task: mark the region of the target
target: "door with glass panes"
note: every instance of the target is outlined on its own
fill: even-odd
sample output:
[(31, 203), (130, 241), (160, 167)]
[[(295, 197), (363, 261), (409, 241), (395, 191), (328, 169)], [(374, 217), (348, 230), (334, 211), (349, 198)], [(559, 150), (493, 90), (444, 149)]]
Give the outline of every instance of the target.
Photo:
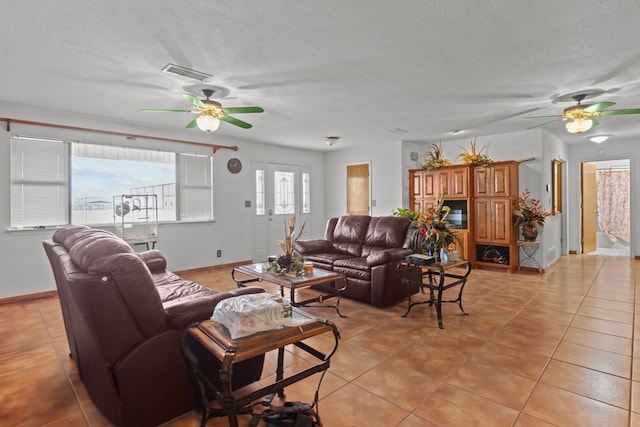
[(260, 262), (266, 260), (269, 255), (279, 255), (283, 253), (280, 242), (284, 240), (288, 229), (287, 221), (294, 217), (296, 222), (295, 231), (296, 237), (304, 225), (302, 239), (309, 235), (311, 210), (310, 201), (310, 175), (306, 169), (297, 165), (291, 165), (267, 163), (256, 163), (255, 172), (255, 186), (254, 245), (253, 258), (254, 262)]

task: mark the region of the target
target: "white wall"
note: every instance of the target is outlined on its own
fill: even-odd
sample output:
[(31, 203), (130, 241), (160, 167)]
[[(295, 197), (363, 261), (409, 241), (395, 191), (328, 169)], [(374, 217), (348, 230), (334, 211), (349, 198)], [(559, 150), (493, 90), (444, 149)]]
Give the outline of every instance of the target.
[[(240, 139), (224, 138), (211, 134), (211, 143), (239, 146), (238, 151), (220, 150), (214, 155), (214, 223), (160, 224), (158, 249), (167, 257), (169, 270), (180, 270), (250, 260), (252, 256), (253, 239), (252, 232), (252, 215), (255, 204), (252, 165), (254, 160), (306, 166), (310, 169), (312, 196), (312, 224), (307, 224), (309, 235), (322, 235), (326, 222), (324, 199), (325, 169), (323, 152), (292, 149), (256, 143)], [(0, 247), (2, 251), (0, 266), (4, 278), (0, 284), (0, 299), (14, 296), (47, 291), (55, 289), (52, 273), (40, 242), (51, 237), (52, 230), (8, 231), (10, 224), (10, 135), (14, 133), (109, 144), (114, 144), (197, 153), (211, 153), (211, 148), (145, 139), (130, 141), (120, 137), (41, 127), (11, 124), (11, 133), (0, 129), (0, 165), (4, 173), (0, 174), (0, 198), (3, 202), (0, 211)], [(5, 104), (0, 104), (0, 117), (36, 121), (170, 138), (207, 142), (209, 135), (193, 130), (187, 135), (166, 130), (142, 128), (123, 123), (109, 122), (90, 117), (71, 116), (63, 113)], [(226, 170), (227, 160), (237, 156), (243, 163), (243, 170), (235, 176)], [(216, 258), (217, 249), (222, 249), (223, 257)], [(252, 201), (250, 209), (245, 207), (246, 199)]]
[(351, 149), (347, 148), (327, 153), (325, 160), (325, 205), (327, 218), (345, 215), (347, 210), (346, 199), (346, 173), (347, 165), (367, 163), (371, 165), (370, 173), (371, 189), (371, 200), (376, 202), (376, 206), (371, 207), (371, 216), (383, 216), (390, 215), (397, 207), (402, 207), (403, 201), (403, 189), (408, 178), (402, 167), (402, 145), (400, 141), (390, 143), (373, 145), (368, 147)]

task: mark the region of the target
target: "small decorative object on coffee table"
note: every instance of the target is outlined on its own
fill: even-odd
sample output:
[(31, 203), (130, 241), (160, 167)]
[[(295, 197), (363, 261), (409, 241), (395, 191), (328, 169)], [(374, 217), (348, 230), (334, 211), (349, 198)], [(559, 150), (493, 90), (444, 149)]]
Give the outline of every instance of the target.
[(279, 243), (284, 254), (280, 256), (274, 261), (270, 262), (269, 267), (269, 273), (274, 274), (292, 273), (300, 276), (304, 271), (304, 263), (302, 259), (293, 255), (293, 245), (300, 237), (304, 229), (306, 222), (304, 222), (299, 232), (295, 236), (295, 217), (291, 217), (286, 221), (285, 228), (285, 239)]

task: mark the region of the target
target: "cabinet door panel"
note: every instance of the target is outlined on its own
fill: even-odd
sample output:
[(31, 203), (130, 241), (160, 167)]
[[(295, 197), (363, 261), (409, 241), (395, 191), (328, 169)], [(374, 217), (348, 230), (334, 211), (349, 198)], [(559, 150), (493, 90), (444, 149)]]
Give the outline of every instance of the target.
[(412, 172), (412, 179), (410, 182), (411, 186), (410, 190), (410, 194), (412, 194), (414, 198), (418, 198), (423, 197), (422, 190), (423, 192), (423, 180), (424, 174), (420, 172)]
[(491, 167), (491, 180), (492, 184), (491, 193), (492, 196), (501, 196), (506, 197), (510, 196), (510, 170), (511, 170), (509, 165), (502, 165), (498, 166)]
[(423, 197), (437, 197), (437, 181), (435, 173), (425, 173), (423, 176)]
[(486, 197), (490, 196), (490, 172), (488, 168), (474, 168), (474, 197)]
[(438, 172), (437, 177), (438, 177), (437, 188), (439, 191), (439, 196), (440, 196), (446, 199), (452, 195), (451, 182), (451, 171), (447, 170), (448, 171), (442, 171)]
[(492, 240), (497, 243), (510, 244), (512, 224), (511, 219), (510, 201), (507, 199), (493, 199), (491, 208), (492, 212), (493, 237)]
[(449, 186), (450, 189), (448, 193), (450, 197), (462, 198), (466, 198), (468, 195), (468, 168), (461, 168), (450, 171)]
[(456, 238), (453, 244), (451, 245), (452, 249), (457, 250), (460, 258), (468, 260), (469, 258), (469, 253), (468, 249), (469, 243), (468, 244), (469, 235), (468, 231), (459, 230), (455, 230), (455, 234)]
[(476, 199), (474, 202), (474, 236), (476, 241), (485, 242), (491, 241), (491, 205), (490, 199)]

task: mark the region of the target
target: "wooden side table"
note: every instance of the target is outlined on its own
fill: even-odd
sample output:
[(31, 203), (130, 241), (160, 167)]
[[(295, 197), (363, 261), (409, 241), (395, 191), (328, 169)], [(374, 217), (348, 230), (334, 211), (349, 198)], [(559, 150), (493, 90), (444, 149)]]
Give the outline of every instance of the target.
[[(417, 301), (412, 299), (412, 295), (408, 297), (408, 303), (407, 312), (401, 317), (407, 317), (413, 306), (421, 304), (435, 305), (436, 309), (439, 329), (444, 329), (442, 319), (442, 314), (441, 309), (442, 303), (456, 303), (464, 315), (467, 315), (462, 306), (462, 293), (468, 277), (471, 271), (471, 263), (465, 260), (449, 262), (437, 262), (427, 265), (420, 266), (422, 273), (420, 277), (420, 284), (422, 291), (425, 285), (429, 288), (429, 299)], [(453, 300), (442, 300), (442, 293), (446, 290), (459, 285), (458, 297)], [(427, 278), (426, 284), (424, 278)]]
[[(224, 327), (210, 320), (200, 322), (186, 329), (184, 333), (184, 347), (196, 379), (205, 392), (198, 390), (200, 394), (199, 399), (202, 406), (202, 414), (201, 427), (204, 427), (209, 419), (221, 416), (227, 416), (231, 427), (238, 427), (237, 414), (253, 414), (256, 424), (264, 413), (253, 413), (256, 400), (262, 400), (262, 405), (269, 406), (274, 394), (284, 397), (284, 388), (318, 372), (324, 372), (329, 368), (330, 360), (338, 347), (339, 331), (331, 321), (312, 318), (294, 308), (292, 317), (301, 322), (299, 326), (279, 328), (236, 339), (232, 339)], [(273, 350), (278, 350), (276, 377), (274, 382), (240, 396), (232, 390), (233, 367), (237, 363)], [(209, 352), (221, 362), (221, 368), (219, 374), (219, 385), (214, 385), (203, 372), (199, 365), (197, 357), (192, 353), (187, 344), (187, 334), (198, 342)], [(292, 344), (316, 358), (318, 361), (315, 365), (284, 378), (284, 346)], [(335, 340), (333, 348), (325, 354), (302, 341), (305, 339), (331, 331)], [(221, 408), (213, 407), (207, 398), (207, 393), (215, 397), (211, 401), (219, 404)], [(306, 406), (311, 412), (316, 403), (318, 390), (316, 390), (316, 400)]]

